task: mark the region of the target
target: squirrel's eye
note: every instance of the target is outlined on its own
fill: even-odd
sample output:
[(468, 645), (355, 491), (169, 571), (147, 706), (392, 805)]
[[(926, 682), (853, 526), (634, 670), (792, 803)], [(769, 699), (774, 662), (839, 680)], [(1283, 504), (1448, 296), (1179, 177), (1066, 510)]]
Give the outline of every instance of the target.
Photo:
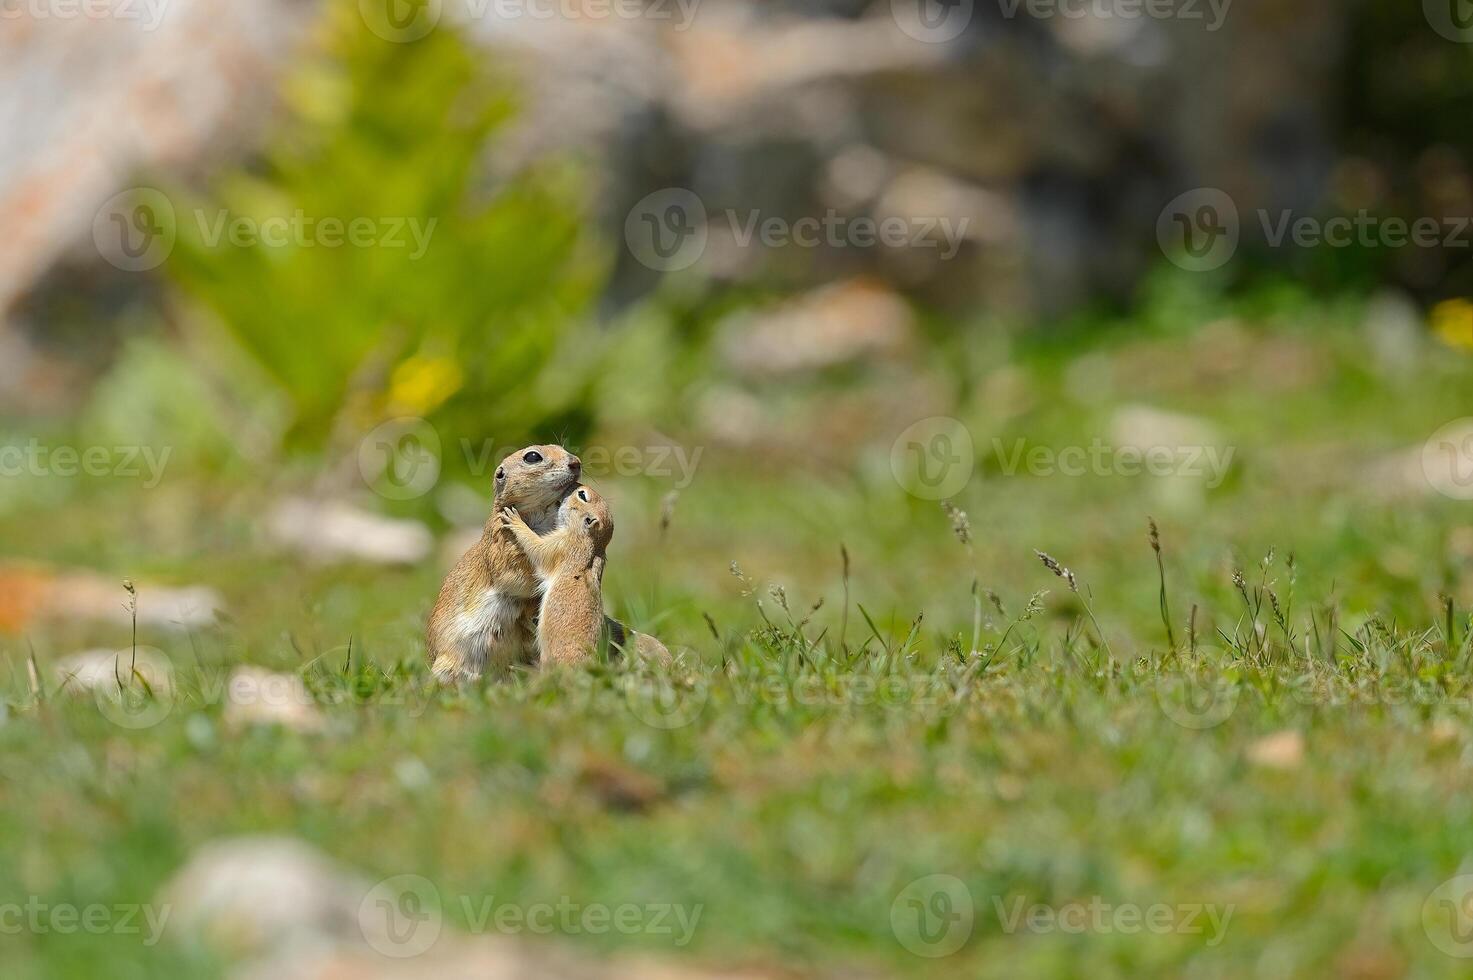
[(539, 453), (535, 451), (528, 451), (522, 458), (524, 463), (531, 464), (536, 464), (543, 461), (543, 456)]
[(577, 495), (583, 502), (588, 502), (589, 498), (586, 490), (582, 489), (577, 490)]

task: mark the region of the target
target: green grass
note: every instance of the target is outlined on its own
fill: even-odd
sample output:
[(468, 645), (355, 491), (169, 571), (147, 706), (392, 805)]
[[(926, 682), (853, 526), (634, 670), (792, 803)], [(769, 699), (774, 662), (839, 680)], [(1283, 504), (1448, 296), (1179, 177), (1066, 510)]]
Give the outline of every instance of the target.
[[(179, 683), (165, 719), (141, 731), (113, 725), (90, 699), (32, 696), (24, 667), (33, 645), (41, 668), (75, 649), (128, 645), (125, 631), (67, 622), (0, 639), (7, 718), (0, 725), (0, 901), (144, 903), (206, 842), (238, 833), (299, 836), (372, 881), (409, 872), (432, 880), (458, 929), (473, 927), (460, 896), (521, 903), (674, 903), (703, 909), (689, 945), (665, 935), (569, 935), (566, 941), (595, 952), (628, 948), (677, 958), (857, 974), (932, 976), (1461, 976), (1467, 968), (1428, 938), (1423, 903), (1471, 859), (1473, 546), (1469, 505), (1378, 477), (1385, 461), (1465, 412), (1473, 362), (1429, 346), (1395, 371), (1369, 353), (1351, 315), (1335, 309), (1196, 331), (958, 352), (956, 376), (920, 363), (912, 374), (958, 394), (940, 409), (965, 423), (979, 447), (978, 473), (952, 503), (968, 515), (967, 543), (938, 504), (906, 496), (890, 474), (890, 441), (916, 417), (885, 374), (858, 379), (861, 393), (767, 399), (781, 446), (709, 446), (663, 537), (658, 513), (668, 480), (602, 477), (619, 521), (606, 582), (608, 606), (687, 652), (673, 674), (608, 664), (570, 675), (528, 673), (454, 692), (429, 686), (418, 633), (443, 569), (319, 568), (262, 548), (252, 522), (287, 476), (205, 475), (182, 465), (155, 491), (78, 480), (0, 497), (4, 553), (145, 580), (209, 583), (227, 596), (231, 619), (194, 635), (146, 634), (174, 663)], [(990, 440), (1058, 448), (1089, 443), (1129, 403), (1205, 418), (1237, 451), (1220, 488), (1147, 477), (1005, 475)], [(0, 935), (8, 976), (202, 977), (225, 966), (189, 943), (24, 931)], [(301, 672), (329, 718), (325, 734), (226, 730), (217, 680), (239, 662)], [(959, 879), (975, 913), (967, 943), (941, 960), (913, 955), (891, 922), (937, 894), (906, 887), (933, 874)], [(1074, 905), (1170, 909), (1172, 930), (1006, 931), (1014, 911), (1038, 903), (1072, 917)], [(1254, 761), (1263, 739), (1289, 730), (1303, 737), (1303, 758), (1282, 767)], [(1040, 563), (1038, 548), (1076, 573), (1078, 595)], [(605, 443), (644, 445), (640, 430), (613, 425)], [(1161, 527), (1162, 570), (1147, 539), (1148, 516)]]

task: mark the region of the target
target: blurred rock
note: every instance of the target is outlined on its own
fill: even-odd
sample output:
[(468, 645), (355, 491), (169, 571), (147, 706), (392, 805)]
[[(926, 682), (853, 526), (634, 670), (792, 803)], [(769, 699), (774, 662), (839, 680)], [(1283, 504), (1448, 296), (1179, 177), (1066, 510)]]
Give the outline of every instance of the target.
[(322, 713), (299, 676), (274, 672), (253, 666), (241, 666), (232, 671), (227, 685), (223, 719), (225, 725), (238, 729), (253, 726), (277, 726), (300, 733), (314, 733), (322, 731), (326, 722)]
[[(0, 565), (0, 631), (20, 632), (37, 620), (94, 620), (121, 626), (131, 626), (132, 616), (128, 606), (129, 599), (120, 580), (84, 571), (57, 571), (38, 566), (20, 565)], [(137, 619), (139, 626), (184, 630), (212, 625), (225, 610), (224, 598), (215, 590), (205, 586), (169, 587), (140, 583), (137, 587)]]
[(55, 678), (62, 690), (76, 694), (89, 693), (100, 690), (113, 694), (120, 693), (120, 681), (125, 685), (136, 676), (156, 692), (165, 693), (172, 687), (173, 673), (172, 666), (164, 655), (155, 650), (140, 647), (136, 652), (132, 650), (94, 650), (75, 654), (60, 661), (54, 666)]
[(1421, 355), (1425, 348), (1425, 331), (1420, 310), (1410, 297), (1401, 292), (1383, 291), (1375, 296), (1367, 306), (1363, 327), (1370, 356), (1369, 363), (1386, 375), (1404, 376), (1416, 370)]
[(1221, 438), (1215, 427), (1205, 420), (1192, 416), (1164, 411), (1145, 405), (1126, 405), (1115, 411), (1110, 423), (1111, 440), (1118, 447), (1128, 447), (1144, 452), (1158, 448), (1177, 449), (1219, 445)]
[[(557, 4), (513, 9), (446, 0), (439, 22), (457, 26), (518, 79), (524, 111), (487, 157), (492, 178), (570, 153), (588, 160), (605, 237), (617, 242), (633, 204), (661, 187), (689, 187), (714, 215), (730, 207), (788, 220), (826, 216), (970, 219), (965, 250), (945, 262), (931, 248), (816, 247), (800, 261), (730, 256), (713, 235), (706, 272), (738, 279), (773, 279), (798, 289), (870, 274), (931, 302), (1033, 314), (1071, 309), (1099, 295), (1128, 300), (1139, 276), (1163, 260), (1154, 232), (1164, 204), (1191, 188), (1221, 187), (1237, 204), (1245, 237), (1258, 235), (1257, 208), (1312, 210), (1324, 201), (1337, 173), (1334, 126), (1343, 107), (1346, 37), (1362, 12), (1331, 0), (1260, 0), (1170, 16), (1123, 16), (1096, 8), (1052, 16), (970, 4), (956, 34), (940, 44), (910, 36), (889, 0), (832, 0), (821, 5), (735, 0), (650, 4), (637, 14), (611, 13), (607, 5)], [(202, 171), (221, 158), (239, 160), (272, 103), (274, 85), (323, 6), (313, 0), (171, 0), (157, 29), (121, 17), (12, 19), (0, 41), (0, 220), (11, 232), (0, 246), (0, 314), (33, 290), (74, 293), (80, 275), (47, 278), (61, 265), (106, 273), (90, 235), (98, 206), (142, 173)], [(661, 278), (621, 249), (611, 300), (625, 302), (654, 287)], [(42, 357), (0, 357), (0, 374), (25, 374), (27, 384), (65, 394)]]
[(768, 311), (744, 312), (732, 316), (719, 327), (721, 349), (728, 364), (738, 373), (754, 377), (770, 377), (815, 371), (866, 358), (895, 357), (909, 346), (915, 318), (908, 304), (897, 294), (872, 282), (852, 281), (825, 287)]
[(764, 410), (760, 400), (753, 395), (732, 386), (716, 384), (709, 387), (701, 394), (696, 411), (697, 425), (714, 440), (733, 446), (751, 446), (772, 430), (766, 425)]
[[(554, 942), (499, 935), (463, 936), (446, 931), (434, 884), (419, 876), (402, 874), (373, 886), (365, 877), (347, 871), (306, 843), (282, 837), (242, 837), (205, 844), (162, 890), (158, 900), (172, 910), (167, 933), (172, 940), (205, 944), (227, 958), (233, 980), (522, 980), (769, 980), (777, 974), (764, 971), (712, 969), (679, 959), (590, 957)], [(407, 905), (405, 898), (429, 899), (429, 906)], [(803, 971), (784, 971), (783, 977), (801, 977)]]
[[(51, 279), (46, 288), (76, 294), (80, 282), (110, 278), (137, 290), (147, 279), (108, 267), (93, 240), (93, 220), (108, 199), (137, 182), (139, 174), (192, 173), (239, 154), (271, 107), (275, 79), (292, 59), (315, 4), (301, 0), (258, 0), (247, 5), (215, 0), (172, 0), (162, 4), (106, 4), (112, 16), (84, 16), (5, 16), (0, 36), (0, 182), (0, 316), (0, 396), (22, 390), (30, 397), (68, 394), (46, 380), (62, 369), (5, 325), (19, 299), (64, 264), (76, 275)], [(98, 304), (115, 310), (119, 298), (112, 294)]]
[(1253, 743), (1248, 749), (1247, 756), (1250, 762), (1261, 767), (1283, 770), (1295, 770), (1302, 764), (1305, 752), (1304, 737), (1298, 731), (1288, 730), (1264, 737)]
[(1460, 740), (1465, 729), (1464, 725), (1447, 718), (1441, 718), (1434, 722), (1428, 732), (1428, 742), (1434, 746), (1439, 747), (1456, 744)]
[(796, 978), (811, 975), (802, 971), (767, 972), (707, 968), (680, 960), (662, 961), (649, 957), (618, 959), (588, 957), (563, 948), (502, 937), (465, 939), (445, 937), (431, 951), (411, 958), (398, 959), (365, 950), (345, 950), (281, 958), (236, 974), (237, 980), (773, 980), (777, 977)]
[(456, 562), (480, 540), (484, 532), (484, 527), (457, 527), (448, 532), (442, 541), (439, 553), (440, 562), (445, 568), (453, 567)]
[[(945, 47), (919, 41), (901, 32), (887, 16), (856, 19), (763, 15), (759, 8), (743, 4), (710, 3), (688, 30), (667, 35), (680, 83), (668, 93), (679, 120), (696, 129), (721, 129), (761, 111), (792, 119), (803, 108), (792, 101), (793, 93), (822, 82), (858, 79), (899, 70), (923, 70), (946, 59)], [(831, 117), (820, 121), (837, 128), (847, 121)]]
[(280, 837), (242, 837), (206, 844), (164, 888), (160, 900), (174, 909), (169, 931), (172, 937), (201, 941), (232, 958), (272, 955), (310, 955), (312, 951), (324, 951), (338, 944), (362, 941), (357, 919), (357, 909), (370, 885), (351, 876), (313, 848), (295, 839)]
[(421, 522), (386, 518), (342, 502), (289, 498), (276, 505), (267, 516), (265, 526), (268, 536), (278, 545), (297, 552), (310, 560), (323, 562), (356, 561), (378, 564), (415, 564), (429, 556), (434, 546), (433, 534)]

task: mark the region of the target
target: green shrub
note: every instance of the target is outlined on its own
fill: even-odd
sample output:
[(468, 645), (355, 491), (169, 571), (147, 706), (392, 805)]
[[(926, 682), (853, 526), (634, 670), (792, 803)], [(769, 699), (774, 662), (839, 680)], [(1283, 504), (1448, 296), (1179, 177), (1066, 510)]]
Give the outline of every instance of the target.
[[(549, 364), (597, 289), (603, 268), (580, 235), (580, 203), (573, 171), (554, 165), (486, 188), (481, 181), (488, 142), (513, 113), (507, 86), (455, 32), (443, 29), (409, 45), (386, 42), (365, 30), (352, 2), (333, 6), (324, 20), (323, 51), (286, 85), (287, 118), (258, 163), (215, 181), (206, 197), (177, 209), (178, 241), (168, 271), (284, 393), (292, 414), (284, 436), (289, 447), (318, 448), (351, 440), (387, 417), (424, 416), (462, 437), (510, 439), (558, 426), (568, 431), (584, 413), (584, 386), (564, 371), (549, 385)], [(354, 219), (370, 247), (347, 241)], [(232, 239), (230, 221), (248, 230)]]

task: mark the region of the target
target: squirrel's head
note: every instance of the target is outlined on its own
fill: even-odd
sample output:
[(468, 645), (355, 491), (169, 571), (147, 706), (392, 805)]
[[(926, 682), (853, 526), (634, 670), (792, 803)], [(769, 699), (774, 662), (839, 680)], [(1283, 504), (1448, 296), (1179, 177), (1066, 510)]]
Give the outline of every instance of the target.
[(606, 500), (591, 487), (580, 485), (564, 499), (559, 508), (558, 525), (574, 529), (578, 533), (591, 538), (596, 552), (601, 553), (606, 549), (613, 535), (614, 527), (610, 508)]
[(536, 511), (554, 506), (577, 485), (581, 470), (581, 461), (562, 447), (555, 445), (536, 445), (527, 447), (509, 455), (497, 466), (494, 478), (494, 495), (497, 506), (510, 506), (526, 511)]

